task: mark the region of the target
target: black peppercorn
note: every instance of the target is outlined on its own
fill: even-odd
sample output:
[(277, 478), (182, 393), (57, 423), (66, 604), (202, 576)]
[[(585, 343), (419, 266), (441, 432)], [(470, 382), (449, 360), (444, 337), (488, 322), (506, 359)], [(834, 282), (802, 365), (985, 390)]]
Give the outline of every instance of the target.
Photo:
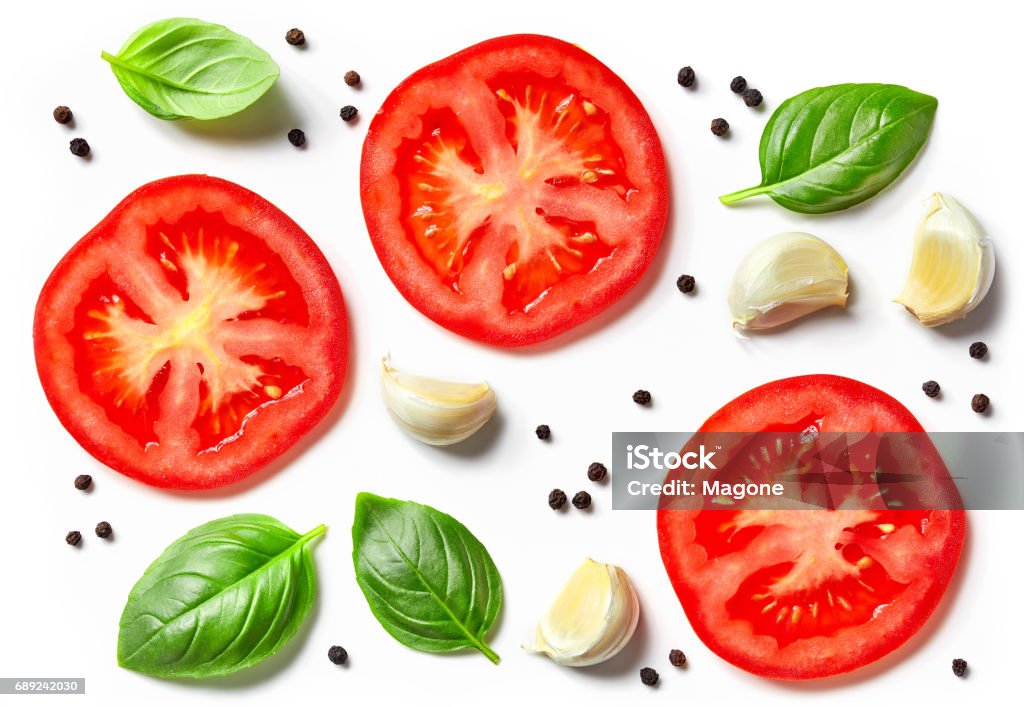
[(549, 493), (548, 502), (549, 507), (553, 510), (557, 510), (563, 507), (567, 500), (567, 496), (563, 490), (555, 488)]
[(760, 91), (751, 87), (750, 89), (743, 91), (742, 96), (745, 105), (749, 107), (755, 107), (760, 105), (763, 101), (763, 97)]
[(640, 671), (641, 682), (647, 686), (653, 686), (658, 683), (659, 677), (657, 671), (649, 667), (643, 667)]
[(296, 128), (288, 131), (287, 138), (291, 144), (296, 147), (300, 147), (304, 145), (306, 141), (305, 134), (301, 129)]
[(961, 678), (965, 676), (967, 669), (967, 664), (966, 660), (959, 658), (952, 660), (952, 671), (956, 676)]
[(677, 80), (680, 85), (687, 88), (692, 87), (695, 81), (695, 73), (691, 66), (687, 66), (680, 69), (677, 76)]
[(608, 471), (606, 466), (599, 462), (592, 462), (588, 468), (587, 475), (589, 480), (595, 482), (601, 482), (606, 476)]
[(685, 294), (688, 294), (693, 292), (695, 288), (695, 279), (693, 276), (683, 274), (677, 279), (676, 284), (679, 291)]
[(73, 118), (73, 114), (70, 108), (61, 104), (53, 110), (53, 117), (56, 122), (60, 124), (68, 124)]
[(549, 425), (543, 424), (537, 427), (535, 431), (537, 437), (541, 440), (546, 440), (550, 439), (551, 435), (551, 431)]
[(344, 122), (348, 122), (352, 120), (358, 114), (358, 110), (355, 106), (347, 105), (342, 107), (340, 111), (340, 116)]
[(672, 649), (669, 654), (669, 662), (676, 667), (680, 667), (686, 664), (686, 658), (684, 653), (678, 649)]
[(86, 157), (90, 152), (90, 147), (87, 141), (82, 138), (75, 138), (70, 141), (69, 147), (72, 154), (79, 157)]
[(344, 75), (344, 80), (345, 84), (351, 87), (356, 86), (360, 84), (361, 80), (360, 74), (354, 70), (348, 70)]
[(336, 665), (341, 665), (346, 663), (348, 659), (348, 654), (345, 648), (335, 645), (329, 649), (328, 654), (329, 660)]
[(730, 88), (733, 93), (739, 94), (744, 92), (747, 87), (747, 83), (746, 79), (742, 76), (737, 76), (732, 79), (730, 84)]
[(652, 400), (651, 392), (642, 389), (635, 392), (632, 397), (633, 402), (639, 405), (645, 406), (650, 404)]
[(95, 528), (95, 532), (98, 537), (105, 539), (110, 538), (112, 534), (112, 528), (109, 522), (104, 521), (97, 524)]
[(711, 132), (715, 135), (721, 137), (727, 134), (729, 130), (729, 124), (724, 118), (715, 118), (711, 123)]
[(926, 396), (930, 398), (934, 398), (938, 396), (940, 392), (940, 386), (935, 380), (929, 380), (922, 384), (922, 389)]
[(305, 39), (304, 32), (297, 28), (293, 28), (288, 30), (285, 36), (286, 41), (289, 45), (296, 46), (300, 46), (305, 44)]
[(73, 546), (77, 546), (83, 537), (79, 531), (69, 531), (66, 536), (66, 543)]
[(984, 394), (977, 394), (972, 397), (971, 406), (973, 411), (980, 414), (985, 412), (989, 408), (990, 400), (988, 396)]
[(579, 510), (583, 510), (589, 508), (592, 502), (592, 497), (587, 491), (579, 491), (574, 496), (572, 500), (572, 505)]
[(978, 359), (984, 358), (988, 352), (988, 346), (983, 342), (978, 341), (971, 344), (969, 348), (969, 353), (971, 358)]
[(74, 485), (76, 489), (81, 490), (87, 490), (91, 486), (92, 482), (92, 476), (85, 474), (83, 474), (76, 477), (74, 481)]

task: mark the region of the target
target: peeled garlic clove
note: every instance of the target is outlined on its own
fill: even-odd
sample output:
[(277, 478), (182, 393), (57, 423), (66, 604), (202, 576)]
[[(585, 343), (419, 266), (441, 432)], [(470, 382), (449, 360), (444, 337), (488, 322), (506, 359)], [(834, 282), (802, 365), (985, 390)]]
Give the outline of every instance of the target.
[(536, 626), (533, 645), (522, 647), (527, 651), (544, 654), (560, 665), (579, 667), (597, 664), (609, 659), (621, 651), (634, 634), (639, 618), (639, 601), (628, 576), (624, 570), (614, 565), (600, 563), (588, 558), (573, 574), (555, 601)]
[(848, 294), (847, 265), (841, 256), (826, 242), (810, 234), (794, 232), (775, 235), (755, 246), (742, 261), (734, 276), (730, 289), (729, 302), (734, 327), (747, 330), (767, 329), (789, 322), (822, 308), (834, 305), (845, 307)]
[(928, 210), (915, 235), (913, 256), (909, 275), (902, 292), (894, 301), (901, 304), (923, 324), (929, 327), (941, 325), (964, 317), (980, 303), (990, 288), (995, 273), (995, 255), (993, 245), (971, 213), (952, 196), (935, 192), (926, 202)]
[(487, 383), (468, 384), (434, 379), (398, 370), (391, 365), (389, 356), (382, 360), (381, 385), (384, 401), (390, 415), (407, 434), (430, 445), (447, 446), (464, 440), (479, 430), (493, 415), (496, 409), (496, 396)]

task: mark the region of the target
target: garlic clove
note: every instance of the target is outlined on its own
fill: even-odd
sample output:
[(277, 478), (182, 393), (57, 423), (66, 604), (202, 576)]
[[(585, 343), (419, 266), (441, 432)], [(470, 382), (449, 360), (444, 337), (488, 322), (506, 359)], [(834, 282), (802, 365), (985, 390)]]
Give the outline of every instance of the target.
[(995, 269), (995, 254), (993, 244), (971, 213), (954, 198), (945, 194), (935, 193), (926, 201), (927, 213), (915, 233), (914, 250), (910, 271), (902, 292), (894, 301), (901, 304), (923, 324), (929, 327), (938, 326), (964, 317), (983, 300), (993, 281)]
[(760, 243), (749, 252), (740, 264), (733, 278), (729, 296), (729, 304), (735, 328), (750, 330), (766, 329), (784, 324), (823, 308), (834, 305), (845, 307), (848, 294), (847, 265), (841, 256), (826, 242), (810, 234), (791, 232), (776, 235)]
[(633, 636), (639, 620), (639, 600), (626, 572), (615, 565), (599, 563), (588, 558), (572, 575), (554, 602), (537, 624), (532, 645), (522, 647), (528, 651), (545, 655), (560, 665), (580, 667), (598, 664), (611, 658), (621, 651)]
[(486, 382), (472, 384), (440, 380), (398, 370), (390, 362), (390, 357), (384, 357), (381, 369), (381, 386), (383, 398), (389, 414), (407, 434), (425, 443), (436, 446), (446, 446), (465, 440), (484, 426), (496, 411), (496, 396)]

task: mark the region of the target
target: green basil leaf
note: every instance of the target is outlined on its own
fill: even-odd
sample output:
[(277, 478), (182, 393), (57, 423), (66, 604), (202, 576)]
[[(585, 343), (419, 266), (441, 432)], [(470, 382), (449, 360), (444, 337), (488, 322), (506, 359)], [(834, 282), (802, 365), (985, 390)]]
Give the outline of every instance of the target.
[(123, 667), (158, 677), (205, 677), (229, 674), (255, 664), (277, 652), (297, 631), (312, 605), (316, 581), (309, 543), (327, 530), (322, 524), (302, 537), (272, 517), (243, 513), (202, 524), (174, 542), (152, 563), (132, 590), (119, 623), (118, 662)]
[(188, 118), (206, 120), (224, 117), (241, 111), (259, 99), (277, 80), (280, 70), (269, 54), (244, 37), (222, 26), (190, 18), (170, 18), (149, 24), (133, 34), (115, 56), (103, 51), (101, 57), (107, 61), (125, 93), (150, 114), (165, 120)]
[(927, 139), (937, 106), (937, 99), (901, 86), (882, 84), (842, 84), (809, 90), (787, 100), (776, 110), (764, 129), (760, 145), (761, 185), (719, 197), (723, 204), (731, 204), (755, 195), (765, 194), (787, 209), (805, 213), (823, 213), (845, 209), (868, 199), (893, 182), (912, 161)]
[(357, 580), (375, 617), (394, 638), (408, 647), (427, 652), (449, 652), (469, 647), (476, 648), (497, 665), (500, 657), (483, 641), (501, 609), (502, 587), (499, 573), (485, 547), (457, 520), (428, 506), (361, 493), (357, 496), (353, 529), (353, 556)]

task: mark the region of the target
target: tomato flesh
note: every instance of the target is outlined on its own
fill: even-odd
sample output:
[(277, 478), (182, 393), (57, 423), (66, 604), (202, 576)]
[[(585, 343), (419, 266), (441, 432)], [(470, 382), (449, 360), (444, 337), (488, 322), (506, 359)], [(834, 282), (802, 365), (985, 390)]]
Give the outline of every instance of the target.
[[(665, 502), (658, 515), (659, 540), (666, 569), (695, 631), (712, 650), (737, 666), (762, 676), (785, 679), (810, 679), (851, 671), (884, 656), (909, 639), (932, 613), (955, 571), (964, 537), (965, 514), (954, 505), (918, 510), (887, 510), (849, 505), (832, 510), (681, 509)], [(775, 382), (746, 393), (714, 414), (700, 431), (774, 433), (781, 440), (800, 432), (923, 432), (919, 424), (897, 401), (867, 385), (834, 376), (807, 376)], [(740, 449), (723, 469), (724, 476), (758, 474), (758, 482), (799, 464), (792, 451), (782, 445), (760, 444), (757, 450)], [(932, 478), (946, 500), (953, 485), (935, 449), (914, 434), (916, 445), (899, 451)]]
[(392, 280), (414, 305), (446, 327), (473, 338), (502, 345), (522, 345), (549, 338), (599, 312), (631, 286), (653, 258), (664, 224), (668, 202), (663, 159), (654, 129), (635, 96), (607, 68), (576, 48), (551, 38), (524, 35), (490, 40), (419, 71), (395, 90), (375, 119), (364, 146), (361, 186), (364, 212), (373, 243)]
[(87, 450), (115, 469), (155, 485), (182, 488), (211, 487), (234, 481), (252, 472), (287, 448), (321, 417), (335, 400), (344, 374), (346, 322), (337, 282), (319, 251), (293, 222), (260, 197), (231, 183), (209, 177), (191, 176), (161, 180), (137, 190), (73, 248), (46, 282), (37, 307), (35, 339), (39, 376), (58, 417)]

